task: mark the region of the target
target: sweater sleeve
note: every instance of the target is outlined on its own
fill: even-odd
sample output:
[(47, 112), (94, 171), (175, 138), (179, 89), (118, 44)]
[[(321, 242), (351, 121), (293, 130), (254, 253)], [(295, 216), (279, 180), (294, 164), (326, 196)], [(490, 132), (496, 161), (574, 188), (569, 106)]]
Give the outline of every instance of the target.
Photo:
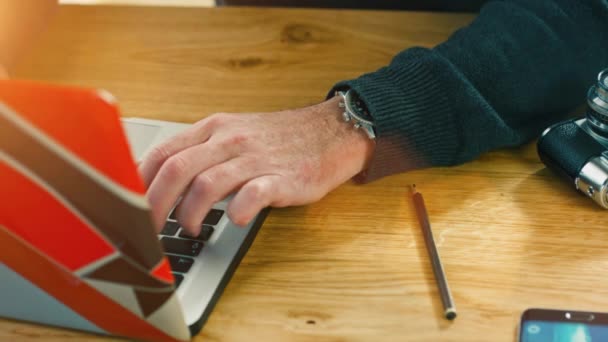
[(586, 89), (593, 84), (599, 71), (608, 66), (608, 0), (506, 0), (488, 2), (470, 25), (457, 31), (445, 42), (431, 49), (412, 48), (399, 53), (388, 66), (355, 79), (338, 83), (334, 89), (349, 87), (355, 90), (366, 104), (376, 123), (377, 142), (370, 166), (359, 178), (364, 183), (395, 173), (432, 166), (449, 166), (466, 162), (491, 149), (522, 144), (537, 136), (544, 128), (560, 119), (586, 100)]

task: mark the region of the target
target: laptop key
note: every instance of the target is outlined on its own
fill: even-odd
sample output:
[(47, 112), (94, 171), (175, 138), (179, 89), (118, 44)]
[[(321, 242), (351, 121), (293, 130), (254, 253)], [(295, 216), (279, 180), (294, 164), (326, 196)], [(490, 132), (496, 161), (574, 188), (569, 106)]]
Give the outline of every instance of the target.
[(210, 225), (216, 225), (220, 220), (224, 213), (224, 211), (223, 210), (215, 209), (211, 209), (203, 221), (203, 224)]
[(192, 256), (197, 256), (200, 252), (203, 247), (203, 243), (199, 241), (191, 240), (179, 239), (167, 237), (162, 237), (160, 241), (162, 245), (165, 252), (167, 253), (183, 255)]
[[(224, 211), (219, 209), (211, 209), (203, 221), (203, 224), (212, 225), (216, 225), (220, 220), (224, 213)], [(170, 214), (168, 218), (169, 219), (173, 220), (177, 220), (175, 209), (173, 209)]]
[(170, 215), (169, 214), (169, 219), (175, 220), (177, 219), (176, 216), (175, 209), (176, 208), (172, 209)]
[(194, 263), (194, 259), (187, 257), (172, 255), (166, 255), (170, 264), (171, 271), (183, 273), (187, 273), (193, 264)]
[(174, 273), (172, 273), (173, 276), (175, 280), (175, 288), (179, 287), (184, 278), (184, 276), (180, 274)]
[(190, 239), (192, 239), (202, 241), (208, 241), (215, 229), (212, 226), (208, 225), (203, 225), (201, 229), (201, 231), (198, 236), (194, 237), (193, 237), (189, 235), (182, 229), (180, 232), (179, 237)]
[(173, 222), (169, 221), (167, 222), (166, 222), (164, 227), (161, 231), (160, 234), (163, 235), (174, 236), (179, 228), (179, 224), (177, 222)]

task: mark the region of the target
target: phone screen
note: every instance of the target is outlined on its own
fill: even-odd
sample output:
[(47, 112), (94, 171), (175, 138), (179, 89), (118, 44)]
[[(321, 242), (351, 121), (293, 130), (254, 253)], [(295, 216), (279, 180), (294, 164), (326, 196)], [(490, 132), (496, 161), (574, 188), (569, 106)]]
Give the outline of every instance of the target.
[(545, 321), (541, 320), (525, 320), (521, 328), (521, 342), (593, 342), (608, 341), (608, 325), (589, 324), (574, 322)]

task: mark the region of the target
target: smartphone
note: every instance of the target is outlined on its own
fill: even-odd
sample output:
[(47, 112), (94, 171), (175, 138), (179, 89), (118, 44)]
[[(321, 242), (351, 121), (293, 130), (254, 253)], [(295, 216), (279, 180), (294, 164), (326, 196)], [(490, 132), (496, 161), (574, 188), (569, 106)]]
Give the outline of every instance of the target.
[(587, 312), (567, 310), (554, 310), (533, 308), (527, 310), (522, 314), (519, 332), (519, 342), (591, 342), (608, 341), (608, 313)]

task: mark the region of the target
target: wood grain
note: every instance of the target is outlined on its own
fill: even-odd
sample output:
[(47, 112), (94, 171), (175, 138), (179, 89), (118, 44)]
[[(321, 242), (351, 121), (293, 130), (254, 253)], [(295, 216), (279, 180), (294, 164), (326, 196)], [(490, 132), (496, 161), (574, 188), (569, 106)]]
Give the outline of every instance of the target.
[[(608, 265), (606, 214), (548, 172), (537, 159), (533, 144), (525, 147), (488, 153), (472, 163), (452, 168), (437, 168), (389, 177), (365, 186), (345, 184), (319, 202), (308, 206), (273, 210), (197, 341), (514, 341), (520, 313), (528, 307), (568, 308), (602, 311), (608, 307), (607, 273)], [(307, 105), (320, 101), (334, 83), (383, 66), (402, 49), (412, 46), (434, 46), (473, 18), (467, 15), (368, 11), (300, 10), (236, 8), (200, 9), (104, 7), (62, 7), (52, 28), (16, 71), (16, 77), (107, 89), (119, 97), (125, 115), (191, 122), (215, 112), (270, 111)], [(410, 183), (416, 183), (425, 198), (438, 246), (460, 316), (452, 324), (442, 319), (440, 301), (408, 191)], [(0, 340), (96, 341), (103, 338), (75, 332), (0, 319)]]

